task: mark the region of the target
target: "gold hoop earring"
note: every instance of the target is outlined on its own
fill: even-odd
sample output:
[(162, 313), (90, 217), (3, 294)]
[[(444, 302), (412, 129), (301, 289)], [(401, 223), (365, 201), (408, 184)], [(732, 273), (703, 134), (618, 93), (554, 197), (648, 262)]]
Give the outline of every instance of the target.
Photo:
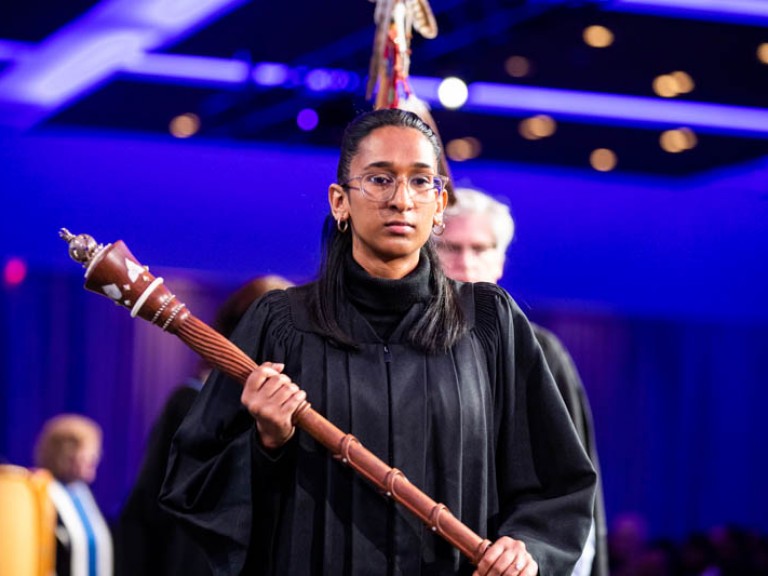
[(349, 226), (349, 222), (347, 219), (343, 219), (339, 218), (337, 221), (337, 229), (340, 233), (344, 233), (348, 230)]
[(444, 233), (446, 226), (445, 222), (442, 220), (438, 220), (440, 221), (435, 222), (432, 228), (433, 235), (440, 236)]

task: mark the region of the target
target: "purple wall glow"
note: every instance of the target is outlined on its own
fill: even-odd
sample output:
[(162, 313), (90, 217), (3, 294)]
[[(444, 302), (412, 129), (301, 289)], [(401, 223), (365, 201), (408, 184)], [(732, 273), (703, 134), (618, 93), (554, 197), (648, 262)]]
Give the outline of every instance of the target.
[[(334, 178), (336, 157), (333, 150), (290, 149), (155, 139), (59, 134), (16, 138), (0, 136), (0, 186), (8, 219), (0, 231), (5, 259), (14, 255), (41, 266), (70, 266), (56, 232), (62, 225), (75, 232), (89, 232), (103, 243), (122, 238), (144, 263), (246, 276), (255, 271), (278, 272), (298, 280), (312, 276), (318, 263), (320, 225), (327, 210), (326, 190)], [(768, 271), (760, 263), (768, 258), (767, 160), (740, 171), (725, 171), (692, 181), (631, 178), (586, 172), (561, 172), (479, 162), (453, 165), (454, 177), (462, 185), (471, 184), (508, 199), (517, 222), (517, 236), (510, 253), (505, 285), (528, 300), (552, 300), (651, 315), (717, 316), (768, 319)]]
[[(592, 401), (603, 467), (609, 516), (631, 509), (645, 512), (654, 534), (678, 536), (728, 520), (768, 530), (765, 516), (768, 463), (758, 457), (768, 426), (763, 414), (768, 398), (762, 369), (768, 333), (768, 158), (751, 165), (722, 170), (690, 180), (655, 179), (475, 162), (451, 167), (458, 185), (474, 185), (508, 199), (517, 222), (517, 235), (509, 255), (504, 283), (528, 314), (559, 334), (574, 356)], [(3, 211), (0, 233), (0, 265), (17, 258), (27, 265), (27, 278), (18, 285), (3, 285), (0, 294), (0, 378), (0, 456), (27, 466), (35, 433), (46, 417), (64, 410), (87, 413), (105, 426), (105, 456), (94, 491), (108, 514), (116, 514), (133, 481), (148, 429), (168, 392), (195, 368), (194, 358), (179, 343), (82, 288), (82, 276), (57, 235), (59, 227), (92, 234), (102, 243), (121, 239), (205, 321), (233, 285), (253, 275), (272, 272), (300, 281), (312, 278), (318, 265), (320, 227), (327, 210), (327, 186), (334, 179), (336, 154), (333, 150), (244, 146), (195, 140), (147, 139), (126, 135), (46, 133), (19, 137), (0, 133), (0, 195)]]

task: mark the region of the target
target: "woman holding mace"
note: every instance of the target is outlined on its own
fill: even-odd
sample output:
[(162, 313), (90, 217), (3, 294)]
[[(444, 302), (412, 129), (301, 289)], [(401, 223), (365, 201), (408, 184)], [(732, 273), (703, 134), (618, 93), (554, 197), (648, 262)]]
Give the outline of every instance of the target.
[[(492, 284), (459, 284), (444, 277), (429, 236), (442, 230), (446, 179), (437, 172), (440, 149), (433, 131), (414, 114), (393, 108), (364, 113), (348, 126), (343, 139), (336, 181), (329, 189), (330, 214), (326, 223), (324, 264), (317, 282), (268, 294), (253, 306), (233, 334), (233, 340), (259, 364), (243, 386), (215, 371), (175, 437), (160, 501), (191, 529), (206, 550), (216, 574), (439, 575), (456, 574), (545, 576), (570, 574), (590, 527), (595, 475), (577, 437), (526, 318), (506, 292)], [(465, 525), (493, 542), (478, 558), (476, 566), (388, 497), (331, 456), (310, 436), (293, 426), (293, 414), (306, 400), (424, 491), (446, 505)]]

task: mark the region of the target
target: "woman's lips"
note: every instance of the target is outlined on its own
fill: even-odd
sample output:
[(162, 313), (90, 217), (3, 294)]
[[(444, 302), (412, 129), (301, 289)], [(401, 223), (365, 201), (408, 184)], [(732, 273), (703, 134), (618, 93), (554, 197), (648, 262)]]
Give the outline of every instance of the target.
[(414, 225), (408, 222), (404, 221), (393, 221), (385, 224), (386, 229), (393, 233), (400, 234), (405, 234), (409, 233), (414, 230)]

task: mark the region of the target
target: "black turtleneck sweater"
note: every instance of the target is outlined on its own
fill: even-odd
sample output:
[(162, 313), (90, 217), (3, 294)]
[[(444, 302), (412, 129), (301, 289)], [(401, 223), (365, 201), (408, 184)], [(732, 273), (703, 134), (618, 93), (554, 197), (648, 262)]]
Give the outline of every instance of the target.
[(402, 279), (384, 279), (371, 276), (355, 261), (350, 253), (346, 257), (344, 266), (346, 294), (350, 301), (366, 319), (379, 337), (386, 341), (413, 304), (420, 302), (428, 302), (432, 295), (430, 288), (430, 263), (427, 257), (422, 255), (416, 268)]

